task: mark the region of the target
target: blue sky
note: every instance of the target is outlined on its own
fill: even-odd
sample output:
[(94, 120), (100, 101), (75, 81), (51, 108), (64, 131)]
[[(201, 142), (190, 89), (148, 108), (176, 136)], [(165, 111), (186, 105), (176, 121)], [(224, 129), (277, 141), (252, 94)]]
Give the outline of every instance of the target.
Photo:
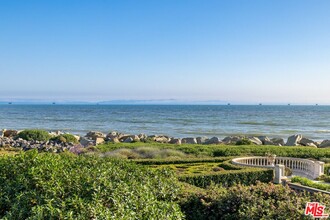
[(330, 1), (324, 0), (315, 1), (293, 0), (251, 0), (247, 1), (231, 0), (153, 0), (147, 1), (107, 0), (56, 0), (52, 1), (20, 0), (0, 0), (0, 100), (16, 100), (20, 99), (35, 100), (67, 101), (136, 100), (168, 99), (197, 101), (210, 100), (219, 100), (236, 103), (281, 103), (330, 104), (330, 7)]

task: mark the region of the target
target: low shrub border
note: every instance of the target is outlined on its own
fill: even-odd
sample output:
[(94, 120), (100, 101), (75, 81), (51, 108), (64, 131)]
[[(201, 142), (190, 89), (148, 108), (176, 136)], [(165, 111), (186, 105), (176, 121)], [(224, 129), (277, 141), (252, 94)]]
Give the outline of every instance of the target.
[(273, 181), (273, 170), (271, 169), (247, 168), (248, 169), (236, 170), (230, 170), (219, 173), (221, 174), (198, 175), (200, 174), (190, 175), (183, 175), (178, 177), (180, 181), (186, 182), (193, 185), (198, 187), (205, 188), (209, 186), (213, 183), (228, 187), (232, 186), (236, 184), (249, 185), (254, 184), (258, 181), (267, 183)]
[(315, 182), (309, 179), (304, 177), (295, 176), (291, 178), (291, 182), (294, 183), (298, 183), (304, 186), (312, 187), (318, 189), (325, 190), (330, 192), (330, 184), (321, 183)]
[(213, 158), (198, 158), (180, 159), (168, 159), (170, 160), (164, 159), (140, 159), (132, 160), (135, 162), (139, 164), (146, 165), (154, 165), (177, 164), (196, 163), (201, 163), (205, 162), (210, 163), (215, 162), (215, 163), (219, 162), (223, 162), (231, 159), (234, 157), (215, 157)]

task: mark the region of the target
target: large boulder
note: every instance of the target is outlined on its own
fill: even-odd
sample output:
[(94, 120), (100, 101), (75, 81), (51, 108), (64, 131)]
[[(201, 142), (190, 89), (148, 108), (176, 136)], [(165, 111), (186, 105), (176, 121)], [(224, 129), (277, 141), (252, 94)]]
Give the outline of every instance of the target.
[(80, 142), (81, 145), (85, 147), (92, 146), (96, 145), (95, 144), (95, 141), (94, 141), (90, 139), (84, 138), (86, 137), (81, 137), (79, 142)]
[(285, 144), (284, 139), (282, 138), (272, 138), (271, 141), (273, 144), (274, 145), (280, 146), (284, 146)]
[(126, 143), (130, 143), (134, 142), (134, 139), (132, 137), (129, 137), (125, 138), (123, 142)]
[(4, 137), (13, 137), (17, 136), (18, 132), (17, 130), (5, 130), (3, 134)]
[(219, 144), (223, 142), (217, 137), (213, 137), (209, 139), (204, 143), (207, 144)]
[(7, 130), (4, 129), (2, 130), (0, 130), (0, 138), (4, 137), (4, 132)]
[(91, 131), (87, 133), (85, 137), (88, 138), (96, 140), (94, 139), (98, 138), (104, 138), (107, 136), (103, 133), (98, 131)]
[(168, 142), (171, 144), (181, 145), (181, 139), (179, 138), (173, 138)]
[(258, 145), (262, 145), (263, 144), (261, 140), (259, 138), (255, 137), (249, 137), (248, 140), (250, 140), (252, 144)]
[(324, 140), (324, 142), (323, 140), (319, 146), (319, 148), (329, 148), (330, 146), (330, 140)]
[(100, 137), (98, 137), (94, 139), (96, 145), (101, 144), (103, 144), (105, 141), (105, 139)]
[(264, 145), (274, 145), (274, 142), (272, 141), (271, 140), (269, 137), (265, 136), (258, 136), (258, 138), (262, 143)]
[[(154, 136), (156, 137), (152, 138), (153, 140), (159, 143), (168, 143), (170, 140), (171, 139), (167, 136)], [(147, 137), (149, 138), (152, 136)]]
[(221, 141), (225, 144), (235, 144), (239, 141), (243, 139), (243, 137), (237, 136), (229, 136), (227, 137), (226, 137)]
[(302, 138), (299, 142), (300, 145), (307, 146), (316, 146), (316, 144), (313, 140), (306, 138), (302, 137)]
[(296, 135), (290, 136), (288, 139), (286, 144), (284, 145), (289, 146), (299, 146), (299, 142), (301, 141), (302, 137), (302, 135), (298, 134)]
[(209, 140), (207, 137), (198, 137), (196, 138), (197, 144), (205, 144), (205, 142)]
[(189, 138), (184, 138), (180, 141), (184, 144), (184, 143), (189, 144), (197, 144), (197, 142), (196, 138), (192, 138), (188, 137)]
[(111, 131), (111, 132), (107, 134), (106, 139), (110, 140), (109, 139), (117, 138), (119, 134), (117, 131)]

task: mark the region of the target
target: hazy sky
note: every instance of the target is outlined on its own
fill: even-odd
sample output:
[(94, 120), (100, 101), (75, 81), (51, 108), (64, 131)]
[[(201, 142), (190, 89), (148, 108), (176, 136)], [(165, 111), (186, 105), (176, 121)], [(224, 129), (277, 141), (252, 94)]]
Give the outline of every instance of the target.
[(224, 100), (229, 102), (260, 103), (330, 103), (330, 0), (307, 1), (301, 0), (164, 0), (116, 0), (55, 0), (51, 1), (21, 0), (0, 0), (0, 100), (31, 99), (64, 100), (86, 100), (90, 101), (128, 99)]

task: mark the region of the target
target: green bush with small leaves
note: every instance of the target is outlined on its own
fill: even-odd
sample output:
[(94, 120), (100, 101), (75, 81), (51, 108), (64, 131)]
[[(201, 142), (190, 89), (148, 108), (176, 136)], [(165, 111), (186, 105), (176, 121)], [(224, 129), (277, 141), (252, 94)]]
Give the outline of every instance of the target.
[(76, 156), (68, 153), (64, 154), (57, 154), (45, 153), (39, 154), (35, 151), (30, 151), (14, 156), (6, 156), (0, 157), (0, 219), (182, 219), (183, 215), (179, 207), (175, 202), (179, 188), (177, 180), (169, 170), (152, 171), (142, 166), (126, 161), (107, 158)]
[(271, 183), (267, 184), (259, 182), (255, 185), (246, 186), (238, 185), (228, 188), (224, 188), (214, 185), (205, 190), (187, 188), (180, 197), (180, 206), (185, 215), (187, 220), (200, 220), (217, 219), (221, 220), (248, 219), (276, 219), (280, 220), (293, 219), (313, 219), (312, 217), (304, 215), (305, 206), (307, 202), (318, 202), (326, 206), (325, 213), (329, 213), (330, 201), (330, 196), (316, 193), (315, 194), (297, 193), (288, 188), (281, 185), (275, 185)]
[(48, 132), (44, 130), (34, 129), (28, 129), (19, 133), (17, 137), (29, 141), (48, 141), (51, 137), (51, 136)]
[(62, 143), (79, 143), (77, 139), (76, 139), (74, 135), (70, 134), (61, 134), (61, 135), (51, 138), (51, 140), (56, 141)]
[(249, 185), (254, 184), (258, 181), (267, 183), (273, 180), (273, 174), (274, 176), (273, 170), (269, 169), (250, 168), (246, 168), (241, 170), (225, 170), (218, 174), (199, 174), (185, 175), (179, 176), (179, 180), (193, 185), (202, 188), (206, 188), (212, 184), (218, 184), (222, 186), (229, 187), (239, 183), (245, 185)]
[(236, 144), (237, 145), (251, 145), (252, 144), (251, 140), (247, 139), (248, 138), (244, 138), (242, 139), (237, 141)]
[(291, 178), (291, 182), (294, 183), (298, 183), (304, 186), (306, 186), (314, 188), (323, 190), (330, 191), (330, 185), (326, 183), (318, 182), (316, 182), (307, 178), (298, 176), (295, 176)]

